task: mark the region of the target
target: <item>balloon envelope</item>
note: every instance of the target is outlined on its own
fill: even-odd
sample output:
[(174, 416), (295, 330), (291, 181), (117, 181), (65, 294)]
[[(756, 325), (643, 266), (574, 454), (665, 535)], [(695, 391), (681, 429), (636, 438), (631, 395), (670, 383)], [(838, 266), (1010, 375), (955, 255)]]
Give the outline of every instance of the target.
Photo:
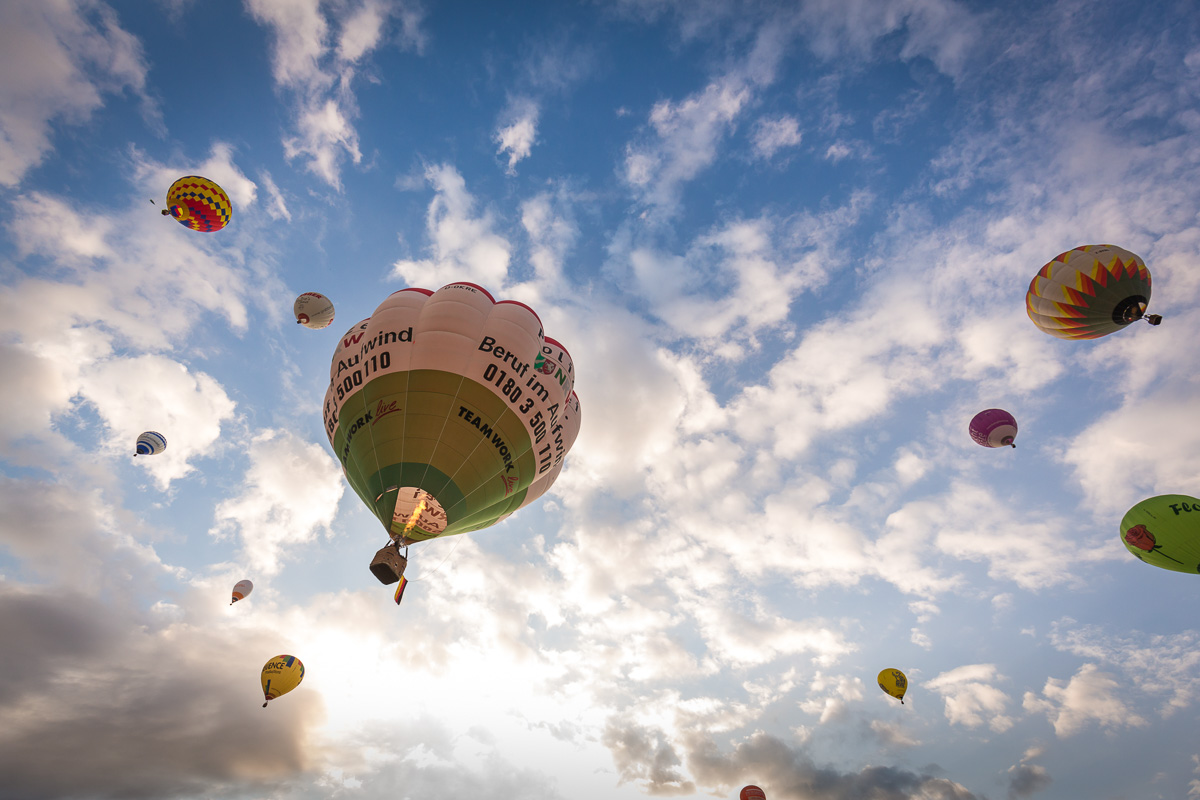
[(1037, 327), (1050, 335), (1065, 339), (1093, 339), (1114, 332), (1143, 317), (1151, 295), (1151, 276), (1142, 259), (1135, 254), (1113, 245), (1084, 245), (1062, 253), (1046, 264), (1031, 281), (1026, 297), (1027, 314)]
[(741, 789), (739, 796), (739, 800), (765, 800), (766, 796), (762, 789), (755, 785), (747, 785)]
[(298, 686), (304, 677), (304, 667), (300, 660), (294, 656), (285, 654), (274, 657), (264, 665), (261, 674), (261, 682), (265, 700), (263, 707), (267, 707), (267, 702), (289, 692)]
[(231, 604), (245, 598), (253, 591), (253, 584), (249, 579), (244, 579), (237, 582), (234, 586), (232, 592), (232, 599)]
[(333, 322), (335, 313), (334, 306), (327, 296), (314, 292), (307, 292), (298, 296), (294, 303), (294, 315), (298, 323), (307, 328), (316, 330), (326, 328)]
[(520, 302), (495, 300), (481, 286), (457, 282), (435, 291), (413, 288), (394, 292), (366, 319), (341, 337), (332, 359), (323, 418), (330, 443), (351, 486), (398, 544), (406, 544), (489, 527), (541, 496), (555, 481), (579, 430), (580, 406), (573, 389), (573, 362), (564, 347), (544, 334), (538, 314)]
[(1200, 499), (1184, 495), (1163, 495), (1146, 499), (1133, 506), (1124, 516), (1120, 525), (1121, 539), (1127, 549), (1142, 561), (1164, 569), (1195, 574), (1200, 573)]
[(908, 684), (907, 678), (902, 671), (892, 668), (888, 668), (881, 671), (877, 677), (877, 681), (880, 687), (884, 692), (893, 697), (900, 699), (903, 704), (903, 698), (906, 692)]
[(177, 221), (193, 230), (204, 232), (214, 232), (222, 229), (229, 223), (232, 213), (232, 205), (224, 190), (215, 182), (200, 176), (185, 176), (175, 181), (168, 190), (166, 201), (167, 208), (163, 213), (174, 217)]
[(969, 431), (971, 437), (977, 444), (987, 447), (1015, 446), (1014, 441), (1018, 429), (1015, 418), (1007, 411), (1000, 409), (987, 409), (976, 414), (970, 422)]
[(150, 455), (162, 453), (166, 448), (167, 444), (165, 437), (160, 433), (153, 431), (148, 431), (141, 434), (137, 439), (135, 455)]

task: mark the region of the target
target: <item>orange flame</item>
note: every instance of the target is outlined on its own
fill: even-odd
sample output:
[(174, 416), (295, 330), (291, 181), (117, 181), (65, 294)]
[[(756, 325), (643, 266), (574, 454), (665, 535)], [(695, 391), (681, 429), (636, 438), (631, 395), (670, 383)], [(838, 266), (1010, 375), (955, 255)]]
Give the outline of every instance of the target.
[(428, 495), (421, 491), (421, 500), (413, 510), (404, 528), (402, 536), (406, 537), (415, 525), (422, 512), (426, 509), (427, 505), (426, 499)]

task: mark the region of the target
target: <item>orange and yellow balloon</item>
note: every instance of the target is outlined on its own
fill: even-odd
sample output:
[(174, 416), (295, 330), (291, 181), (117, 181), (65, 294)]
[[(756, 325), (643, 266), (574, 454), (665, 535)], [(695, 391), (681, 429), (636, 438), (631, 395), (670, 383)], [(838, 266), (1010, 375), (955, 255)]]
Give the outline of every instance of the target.
[(900, 700), (903, 705), (903, 698), (906, 692), (908, 684), (907, 678), (903, 672), (897, 669), (892, 668), (888, 668), (883, 670), (878, 674), (877, 679), (878, 684), (882, 690), (890, 696)]
[(206, 178), (192, 175), (183, 177), (175, 181), (169, 188), (166, 199), (167, 208), (162, 211), (162, 215), (170, 215), (183, 225), (197, 231), (206, 232), (214, 232), (222, 229), (229, 223), (232, 213), (232, 205), (225, 191), (216, 183)]
[(266, 708), (269, 701), (289, 692), (298, 686), (303, 679), (305, 670), (301, 661), (294, 656), (285, 654), (274, 657), (264, 665), (261, 674), (261, 682), (265, 700), (262, 708)]

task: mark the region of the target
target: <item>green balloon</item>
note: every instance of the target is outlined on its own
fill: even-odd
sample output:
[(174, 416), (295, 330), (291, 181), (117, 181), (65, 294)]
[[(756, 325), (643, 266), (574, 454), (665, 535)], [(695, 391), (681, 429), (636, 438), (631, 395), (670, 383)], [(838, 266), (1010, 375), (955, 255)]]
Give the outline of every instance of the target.
[(405, 289), (388, 296), (371, 317), (352, 327), (339, 341), (332, 358), (323, 416), (329, 441), (351, 487), (378, 518), (394, 543), (404, 545), (487, 528), (538, 499), (555, 481), (579, 430), (579, 401), (573, 390), (574, 368), (570, 356), (558, 342), (544, 335), (538, 314), (520, 302), (495, 300), (481, 287), (460, 281), (437, 290)]
[(1121, 540), (1129, 551), (1146, 563), (1168, 570), (1195, 574), (1200, 573), (1200, 499), (1184, 495), (1162, 495), (1143, 500), (1131, 508), (1122, 519), (1120, 527)]

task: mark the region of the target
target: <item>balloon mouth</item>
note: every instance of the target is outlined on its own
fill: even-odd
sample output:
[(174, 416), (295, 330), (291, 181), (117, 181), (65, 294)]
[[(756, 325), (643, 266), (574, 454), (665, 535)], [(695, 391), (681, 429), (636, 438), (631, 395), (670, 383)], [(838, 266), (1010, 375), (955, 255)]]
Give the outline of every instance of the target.
[(1012, 436), (1008, 436), (1001, 439), (1001, 444), (1009, 446), (1015, 448), (1014, 437)]
[(422, 489), (415, 487), (390, 487), (379, 499), (383, 497), (395, 489), (396, 500), (388, 530), (389, 536), (401, 546), (437, 537), (447, 529), (447, 519), (445, 509), (433, 495)]
[(310, 320), (309, 315), (301, 313), (303, 314), (298, 315), (297, 320), (298, 324), (307, 324)]
[(1122, 300), (1114, 309), (1112, 315), (1112, 321), (1118, 325), (1127, 325), (1142, 318), (1148, 303), (1148, 298), (1141, 295), (1133, 295)]

